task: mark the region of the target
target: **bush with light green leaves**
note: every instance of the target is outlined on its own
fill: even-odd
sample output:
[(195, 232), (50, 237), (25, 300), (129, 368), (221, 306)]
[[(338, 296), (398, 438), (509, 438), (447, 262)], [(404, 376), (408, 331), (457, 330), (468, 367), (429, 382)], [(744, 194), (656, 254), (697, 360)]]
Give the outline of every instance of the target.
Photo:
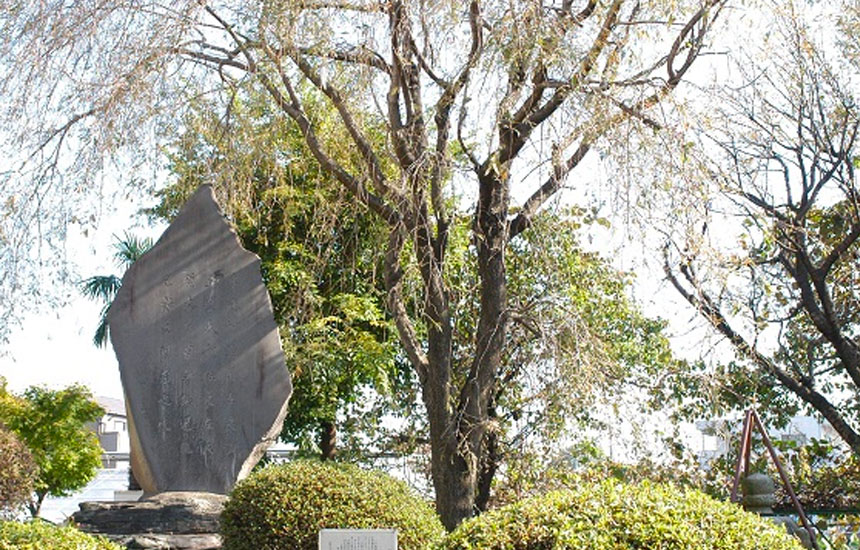
[(713, 499), (697, 491), (679, 489), (669, 485), (647, 483), (625, 484), (611, 480), (596, 484), (584, 482), (575, 487), (538, 496), (491, 511), (463, 523), (445, 539), (439, 550), (692, 550), (802, 550), (800, 544), (780, 527), (765, 519), (744, 511), (737, 505)]
[(42, 520), (35, 520), (25, 523), (10, 521), (0, 521), (0, 550), (122, 550), (122, 547), (103, 538), (86, 534), (72, 527), (64, 526), (56, 526)]
[(66, 496), (83, 487), (94, 478), (102, 463), (101, 459), (102, 451), (98, 438), (90, 426), (105, 413), (93, 398), (89, 389), (77, 384), (57, 391), (39, 386), (30, 387), (19, 396), (6, 391), (5, 380), (0, 376), (0, 421), (26, 445), (37, 468), (33, 496), (27, 506), (33, 517), (38, 516), (41, 505), (47, 496)]
[(399, 550), (430, 550), (441, 540), (444, 530), (432, 507), (418, 496), (403, 482), (381, 472), (364, 470), (354, 465), (315, 461), (298, 461), (264, 468), (236, 484), (221, 516), (221, 533), (223, 537), (223, 550), (260, 550), (269, 549), (318, 550), (318, 532), (324, 528), (379, 529), (397, 529)]

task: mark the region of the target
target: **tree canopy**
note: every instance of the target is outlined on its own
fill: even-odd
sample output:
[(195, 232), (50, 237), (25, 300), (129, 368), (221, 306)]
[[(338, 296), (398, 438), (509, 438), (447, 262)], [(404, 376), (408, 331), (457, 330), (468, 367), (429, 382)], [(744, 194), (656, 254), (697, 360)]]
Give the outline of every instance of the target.
[[(270, 120), (265, 101), (253, 97), (233, 103), (229, 120), (222, 119), (216, 107), (200, 103), (171, 150), (171, 169), (176, 180), (159, 193), (160, 202), (150, 213), (169, 220), (199, 183), (200, 173), (217, 173), (216, 188), (245, 246), (261, 256), (264, 275), (273, 303), (296, 386), (282, 437), (306, 450), (334, 450), (325, 437), (335, 428), (345, 437), (347, 456), (367, 459), (378, 451), (406, 452), (427, 439), (426, 424), (415, 411), (416, 381), (394, 345), (395, 332), (384, 312), (380, 259), (376, 252), (384, 243), (384, 225), (349, 198), (335, 180), (325, 176), (305, 146), (297, 127), (284, 120)], [(511, 248), (511, 306), (519, 321), (513, 326), (510, 347), (494, 402), (494, 458), (486, 461), (481, 507), (488, 501), (490, 480), (500, 464), (553, 444), (596, 422), (590, 407), (623, 394), (633, 387), (657, 392), (653, 379), (662, 371), (663, 380), (681, 365), (670, 355), (662, 321), (646, 319), (627, 295), (631, 276), (615, 271), (604, 259), (579, 247), (579, 237), (593, 225), (607, 225), (591, 211), (571, 208), (540, 221), (531, 234)], [(460, 311), (453, 353), (466, 361), (480, 305), (475, 292), (475, 263), (469, 253), (469, 218), (460, 212), (448, 252), (452, 260), (445, 278)], [(248, 179), (253, 179), (251, 210), (230, 195)], [(392, 430), (382, 428), (382, 415), (403, 424)]]
[(856, 453), (860, 453), (860, 360), (858, 352), (857, 241), (860, 236), (860, 208), (855, 170), (858, 164), (857, 141), (860, 119), (853, 83), (860, 68), (850, 50), (850, 36), (818, 35), (812, 25), (835, 29), (848, 23), (850, 10), (815, 20), (802, 5), (792, 3), (783, 10), (774, 8), (775, 36), (766, 52), (739, 52), (734, 56), (739, 85), (713, 87), (712, 94), (720, 99), (720, 106), (678, 140), (687, 151), (670, 150), (679, 174), (686, 174), (692, 185), (678, 186), (697, 199), (695, 208), (682, 209), (685, 217), (666, 227), (665, 270), (674, 288), (733, 346), (736, 356), (706, 382), (729, 407), (757, 404), (774, 419), (785, 419), (802, 406), (821, 415)]
[(95, 423), (102, 415), (104, 411), (92, 398), (88, 389), (76, 385), (60, 390), (52, 390), (42, 387), (30, 387), (20, 396), (8, 393), (3, 385), (0, 389), (0, 420), (26, 444), (37, 467), (34, 494), (28, 505), (31, 514), (36, 517), (46, 496), (65, 496), (76, 490), (84, 487), (94, 476), (101, 463), (102, 450), (94, 429)]
[[(449, 530), (476, 511), (481, 465), (491, 449), (492, 412), (513, 325), (507, 262), (512, 247), (593, 149), (611, 149), (632, 132), (660, 128), (660, 105), (678, 87), (706, 45), (708, 34), (724, 4), (723, 0), (499, 1), (313, 1), (303, 2), (176, 3), (164, 5), (94, 5), (81, 1), (8, 6), (0, 14), (0, 33), (15, 38), (0, 45), (0, 91), (9, 95), (3, 120), (16, 119), (12, 139), (31, 146), (3, 182), (5, 215), (15, 243), (26, 243), (25, 221), (49, 210), (64, 223), (61, 213), (92, 189), (92, 174), (102, 169), (105, 153), (159, 137), (163, 126), (181, 124), (181, 106), (202, 95), (217, 99), (229, 117), (232, 98), (248, 85), (265, 96), (272, 116), (292, 119), (319, 167), (385, 224), (386, 248), (381, 252), (386, 301), (403, 350), (419, 382), (428, 420), (437, 509)], [(466, 255), (474, 260), (477, 304), (468, 353), (455, 353), (457, 323), (463, 318), (446, 276), (456, 255), (450, 254), (462, 211), (469, 221)], [(324, 99), (334, 116), (318, 118), (309, 107), (305, 89)], [(347, 148), (358, 162), (346, 164), (333, 147)], [(8, 263), (24, 257), (20, 246), (6, 248)], [(63, 201), (51, 192), (62, 173)], [(146, 156), (132, 154), (120, 158), (132, 165)], [(235, 188), (231, 196), (245, 200), (252, 195)]]

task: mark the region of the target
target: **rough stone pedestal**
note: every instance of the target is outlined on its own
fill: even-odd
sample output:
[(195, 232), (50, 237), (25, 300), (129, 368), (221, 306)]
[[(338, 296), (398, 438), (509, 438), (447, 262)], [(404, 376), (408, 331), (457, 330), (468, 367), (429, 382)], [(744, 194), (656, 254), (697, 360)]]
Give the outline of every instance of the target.
[(221, 546), (219, 532), (219, 517), (227, 497), (219, 494), (195, 492), (165, 492), (134, 502), (85, 502), (80, 504), (80, 510), (71, 517), (84, 532), (103, 535), (130, 549), (167, 550), (218, 550)]

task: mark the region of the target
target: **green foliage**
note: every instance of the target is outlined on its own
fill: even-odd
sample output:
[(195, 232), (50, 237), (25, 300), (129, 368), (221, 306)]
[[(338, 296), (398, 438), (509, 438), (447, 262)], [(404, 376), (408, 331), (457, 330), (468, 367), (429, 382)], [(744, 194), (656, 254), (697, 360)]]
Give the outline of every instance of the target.
[[(121, 276), (111, 274), (92, 276), (82, 281), (79, 285), (80, 290), (86, 297), (103, 303), (104, 305), (100, 313), (100, 321), (93, 338), (93, 343), (98, 347), (106, 346), (109, 336), (109, 326), (107, 316), (109, 308), (121, 285)], [(124, 272), (138, 259), (154, 245), (151, 239), (138, 237), (126, 232), (122, 238), (115, 236), (114, 251), (114, 258), (117, 265)]]
[(7, 521), (0, 521), (0, 550), (121, 550), (120, 546), (102, 537), (87, 534), (69, 526), (57, 526), (39, 520), (24, 523)]
[[(585, 441), (554, 457), (548, 467), (538, 468), (533, 465), (512, 472), (498, 488), (494, 502), (505, 504), (513, 502), (524, 497), (564, 488), (579, 480), (598, 481), (610, 478), (629, 483), (645, 481), (669, 483), (699, 490), (717, 499), (728, 500), (735, 471), (740, 437), (736, 434), (729, 444), (730, 451), (702, 467), (697, 458), (690, 455), (672, 461), (660, 462), (647, 458), (631, 463), (620, 463), (609, 458), (591, 442)], [(860, 509), (860, 461), (843, 447), (838, 447), (825, 440), (812, 439), (807, 445), (799, 445), (793, 440), (772, 440), (794, 490), (805, 509)], [(754, 472), (765, 472), (775, 480), (777, 488), (775, 510), (793, 511), (793, 505), (779, 478), (779, 474), (760, 438), (753, 437), (750, 468)]]
[[(848, 514), (844, 515), (839, 515), (826, 518), (826, 534), (829, 545), (828, 550), (857, 550), (860, 546), (860, 515), (856, 514)], [(821, 520), (816, 525), (821, 528)]]
[[(670, 381), (690, 367), (674, 358), (664, 331), (666, 322), (644, 316), (638, 303), (629, 296), (632, 275), (615, 269), (603, 256), (583, 249), (580, 236), (587, 231), (606, 222), (585, 209), (571, 208), (564, 211), (544, 213), (536, 219), (531, 228), (511, 243), (507, 258), (509, 301), (514, 321), (509, 329), (510, 343), (502, 363), (499, 378), (505, 381), (496, 389), (494, 427), (507, 465), (503, 472), (502, 485), (519, 485), (518, 472), (528, 476), (545, 471), (560, 443), (576, 436), (585, 429), (605, 429), (606, 416), (600, 417), (595, 411), (615, 411), (618, 416), (644, 414), (674, 404), (664, 396), (672, 387)], [(479, 308), (477, 293), (468, 291), (470, 282), (476, 280), (474, 267), (464, 261), (459, 272), (449, 274), (449, 283), (461, 300), (457, 326), (457, 357), (468, 364)], [(448, 266), (455, 265), (458, 249), (449, 244)]]
[(605, 220), (594, 218), (592, 213), (575, 208), (556, 215), (546, 214), (538, 218), (533, 227), (512, 245), (509, 261), (511, 300), (527, 319), (539, 320), (541, 333), (551, 337), (534, 341), (534, 361), (549, 360), (562, 364), (564, 368), (576, 370), (576, 374), (569, 372), (561, 379), (581, 378), (588, 373), (596, 389), (625, 391), (624, 385), (632, 383), (653, 389), (653, 379), (658, 373), (666, 376), (683, 366), (673, 358), (668, 340), (664, 334), (665, 320), (647, 318), (628, 293), (632, 282), (631, 274), (618, 271), (602, 256), (585, 250), (579, 240), (582, 230), (593, 224), (605, 224)]
[[(804, 509), (830, 544), (825, 547), (835, 550), (856, 550), (860, 541), (857, 528), (860, 523), (856, 512), (860, 507), (860, 460), (843, 446), (835, 446), (828, 441), (815, 439), (803, 446), (791, 440), (773, 441), (780, 454), (780, 459), (794, 490)], [(736, 466), (739, 435), (730, 445), (731, 452), (710, 462), (706, 469), (685, 470), (696, 475), (695, 480), (687, 476), (682, 482), (700, 489), (717, 498), (728, 500)], [(794, 506), (776, 468), (759, 438), (754, 438), (750, 465), (751, 471), (764, 472), (774, 480), (776, 486), (774, 510), (781, 514), (795, 515)]]
[(31, 514), (37, 515), (42, 502), (46, 495), (63, 496), (83, 487), (95, 476), (96, 471), (101, 465), (101, 448), (96, 434), (86, 424), (95, 422), (103, 414), (103, 410), (93, 399), (88, 389), (78, 384), (61, 390), (52, 390), (42, 387), (32, 387), (27, 389), (22, 396), (15, 396), (7, 393), (4, 387), (0, 387), (0, 420), (27, 445), (38, 468), (35, 484), (35, 497), (29, 505)]
[(494, 489), (493, 508), (514, 503), (526, 498), (564, 489), (583, 482), (596, 483), (609, 479), (625, 483), (639, 483), (644, 482), (667, 483), (700, 490), (712, 496), (727, 497), (722, 488), (727, 485), (733, 473), (701, 468), (696, 458), (690, 455), (661, 461), (645, 456), (634, 462), (619, 462), (612, 459), (590, 440), (583, 440), (548, 459), (544, 457), (529, 457), (513, 462)]
[(36, 472), (36, 466), (30, 453), (25, 444), (12, 432), (0, 423), (0, 513), (12, 513), (28, 502), (33, 492)]
[[(625, 483), (666, 483), (700, 491), (718, 500), (728, 501), (736, 465), (736, 455), (731, 453), (713, 460), (703, 468), (693, 456), (666, 462), (655, 461), (645, 458), (633, 463), (620, 463), (611, 459), (592, 443), (585, 441), (570, 448), (560, 455), (553, 458), (548, 466), (537, 460), (516, 460), (496, 486), (492, 502), (494, 507), (512, 504), (527, 498), (576, 486), (584, 482), (597, 484), (610, 478)], [(822, 440), (813, 440), (809, 445), (799, 446), (794, 442), (776, 440), (775, 444), (792, 485), (805, 510), (831, 543), (833, 549), (856, 549), (858, 517), (853, 514), (844, 514), (860, 507), (860, 472), (857, 460), (853, 454)], [(793, 516), (795, 509), (761, 440), (754, 439), (751, 470), (766, 472), (776, 483), (776, 502), (773, 508), (780, 513)], [(738, 445), (736, 440), (730, 447), (736, 451)]]
[[(150, 214), (170, 221), (198, 185), (211, 182), (244, 247), (260, 256), (263, 278), (272, 300), (294, 386), (281, 438), (298, 446), (303, 455), (318, 455), (335, 442), (322, 440), (328, 426), (336, 426), (346, 442), (338, 453), (342, 456), (362, 458), (370, 440), (384, 446), (387, 435), (379, 419), (406, 403), (414, 402), (414, 380), (409, 367), (399, 358), (396, 331), (385, 314), (379, 251), (385, 248), (385, 228), (334, 181), (322, 173), (295, 126), (272, 114), (270, 104), (257, 95), (243, 93), (234, 100), (231, 118), (226, 121), (208, 105), (199, 103), (175, 142), (170, 165), (176, 181), (158, 193), (160, 201)], [(358, 162), (349, 150), (340, 150), (337, 133), (325, 135), (345, 163)], [(323, 120), (332, 113), (310, 98), (314, 118)], [(206, 173), (219, 174), (214, 182), (200, 177)]]
[[(783, 445), (780, 450), (795, 491), (803, 506), (808, 509), (812, 508), (825, 509), (847, 508), (860, 509), (860, 456), (835, 448), (829, 441), (813, 439), (810, 444), (801, 446), (795, 444)], [(791, 509), (790, 499), (783, 487), (779, 487), (777, 494), (779, 509)]]
[(697, 491), (678, 489), (670, 485), (644, 483), (633, 485), (612, 480), (597, 484), (582, 481), (569, 489), (531, 498), (487, 513), (465, 522), (446, 538), (440, 550), (532, 550), (536, 549), (559, 550), (620, 550), (624, 549), (697, 550), (800, 550), (800, 544), (787, 535), (782, 528), (742, 509), (736, 505), (715, 500)]
[[(515, 502), (525, 497), (573, 486), (584, 481), (595, 483), (610, 478), (627, 483), (640, 483), (644, 481), (667, 483), (698, 490), (718, 500), (728, 500), (735, 471), (739, 443), (737, 435), (730, 445), (732, 452), (713, 460), (703, 468), (693, 456), (663, 463), (646, 459), (633, 463), (619, 463), (612, 460), (591, 444), (585, 443), (572, 448), (546, 468), (523, 468), (505, 476), (505, 482), (497, 486), (493, 501), (495, 505)], [(860, 506), (860, 466), (855, 455), (844, 448), (823, 440), (813, 439), (808, 445), (799, 445), (793, 440), (773, 440), (785, 470), (802, 505), (834, 549), (856, 549), (858, 519), (854, 513)], [(774, 510), (781, 514), (794, 515), (795, 509), (773, 463), (760, 439), (754, 437), (751, 466), (752, 471), (765, 472), (775, 481), (776, 489)]]
[(397, 528), (399, 549), (408, 550), (430, 548), (443, 534), (442, 526), (431, 507), (412, 492), (406, 484), (380, 472), (366, 471), (352, 465), (306, 461), (299, 461), (288, 464), (268, 467), (258, 471), (235, 486), (220, 518), (224, 550), (259, 550), (266, 549), (317, 550), (319, 530), (323, 528)]
[[(860, 509), (860, 459), (854, 454), (825, 440), (812, 439), (810, 443), (802, 446), (791, 440), (773, 442), (780, 455), (780, 459), (795, 492), (805, 509)], [(710, 462), (706, 473), (695, 485), (718, 498), (728, 498), (736, 466), (739, 436), (735, 435), (729, 445), (730, 452)], [(786, 490), (780, 480), (779, 474), (760, 438), (753, 437), (750, 470), (758, 472), (764, 472), (777, 482), (775, 510), (792, 511), (794, 507)]]

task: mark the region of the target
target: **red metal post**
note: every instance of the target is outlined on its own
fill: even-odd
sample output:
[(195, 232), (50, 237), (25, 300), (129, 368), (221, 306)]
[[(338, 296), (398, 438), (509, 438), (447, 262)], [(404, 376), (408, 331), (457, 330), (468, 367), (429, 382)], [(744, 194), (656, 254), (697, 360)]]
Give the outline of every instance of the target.
[(761, 434), (765, 445), (779, 473), (781, 479), (797, 512), (803, 526), (809, 534), (814, 550), (820, 550), (816, 541), (816, 537), (811, 524), (808, 519), (795, 493), (786, 473), (759, 417), (755, 410), (751, 409), (750, 411), (757, 427)]
[(745, 413), (742, 432), (740, 447), (736, 465), (735, 474), (733, 481), (730, 498), (731, 502), (739, 502), (741, 499), (738, 493), (739, 486), (742, 475), (748, 475), (750, 459), (749, 458), (751, 450), (751, 435), (752, 421), (751, 423), (752, 408)]

